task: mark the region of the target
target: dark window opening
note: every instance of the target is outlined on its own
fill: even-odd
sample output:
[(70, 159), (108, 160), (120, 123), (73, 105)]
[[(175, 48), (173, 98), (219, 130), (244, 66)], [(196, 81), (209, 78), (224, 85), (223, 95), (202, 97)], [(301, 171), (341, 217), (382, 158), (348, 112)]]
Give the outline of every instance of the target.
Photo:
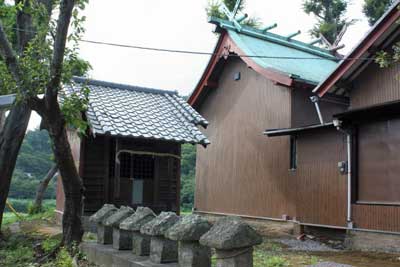
[(144, 155), (137, 155), (126, 153), (122, 153), (119, 155), (120, 163), (120, 177), (127, 178), (131, 178), (139, 180), (153, 179), (154, 175), (154, 159), (152, 156)]
[(296, 170), (297, 168), (297, 137), (295, 136), (291, 136), (290, 139), (290, 169), (292, 170)]
[(141, 155), (121, 152), (119, 155), (120, 162), (119, 167), (121, 180), (120, 182), (122, 198), (125, 204), (134, 205), (149, 205), (153, 204), (154, 194), (155, 158), (150, 155)]
[(120, 165), (120, 177), (127, 178), (131, 178), (131, 172), (132, 166), (131, 161), (132, 159), (131, 154), (126, 153), (122, 153), (119, 155)]
[(134, 155), (132, 161), (132, 178), (137, 179), (144, 180), (149, 179), (153, 179), (154, 175), (154, 159), (152, 156), (142, 155)]

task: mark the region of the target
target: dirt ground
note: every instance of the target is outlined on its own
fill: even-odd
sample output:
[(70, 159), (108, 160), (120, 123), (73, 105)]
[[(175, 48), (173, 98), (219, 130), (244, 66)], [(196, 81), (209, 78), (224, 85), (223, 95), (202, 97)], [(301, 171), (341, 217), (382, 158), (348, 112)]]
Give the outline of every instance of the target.
[[(400, 255), (392, 254), (366, 252), (348, 251), (341, 249), (335, 249), (320, 243), (316, 242), (311, 245), (307, 244), (309, 241), (301, 241), (293, 238), (290, 247), (287, 243), (288, 237), (284, 237), (282, 238), (274, 238), (273, 240), (265, 239), (264, 243), (256, 248), (255, 253), (255, 266), (259, 267), (264, 266), (278, 267), (283, 266), (303, 267), (304, 266), (325, 266), (333, 267), (338, 266), (371, 267), (400, 267)], [(275, 257), (275, 262), (271, 263), (270, 259)]]
[[(391, 254), (351, 251), (345, 250), (340, 242), (325, 240), (322, 242), (317, 238), (307, 237), (302, 240), (299, 240), (290, 235), (290, 227), (282, 227), (278, 225), (272, 224), (262, 232), (264, 236), (264, 243), (254, 249), (254, 267), (302, 267), (306, 266), (327, 267), (400, 267), (400, 254)], [(52, 237), (61, 235), (61, 230), (59, 226), (47, 220), (33, 220), (13, 224), (8, 227), (11, 233), (18, 233), (22, 232), (30, 235), (34, 235)], [(84, 235), (93, 239), (96, 235)]]

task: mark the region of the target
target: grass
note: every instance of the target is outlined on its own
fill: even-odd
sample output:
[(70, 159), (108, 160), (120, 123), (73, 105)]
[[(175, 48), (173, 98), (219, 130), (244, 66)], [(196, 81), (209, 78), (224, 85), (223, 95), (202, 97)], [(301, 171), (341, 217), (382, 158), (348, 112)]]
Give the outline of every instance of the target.
[[(33, 215), (26, 214), (22, 214), (24, 221), (18, 232), (12, 232), (7, 228), (10, 224), (19, 220), (14, 214), (10, 213), (5, 214), (5, 221), (2, 239), (0, 239), (0, 267), (11, 267), (74, 267), (73, 259), (69, 253), (65, 248), (61, 248), (57, 253), (55, 257), (50, 258), (46, 262), (39, 264), (38, 260), (44, 256), (54, 251), (60, 244), (62, 236), (59, 234), (53, 234), (49, 235), (42, 232), (40, 227), (29, 227), (35, 225), (42, 225), (45, 227), (54, 227), (53, 219), (54, 217), (54, 209), (48, 209), (45, 212)], [(80, 266), (86, 266), (84, 267), (94, 266), (87, 262), (83, 254), (77, 252), (76, 256)]]
[(54, 209), (48, 208), (48, 209), (41, 213), (36, 214), (32, 215), (25, 213), (19, 213), (20, 218), (13, 213), (11, 212), (7, 212), (3, 214), (3, 219), (2, 228), (19, 221), (25, 221), (44, 220), (52, 220), (54, 217)]
[[(34, 200), (32, 199), (25, 199), (7, 198), (8, 202), (11, 203), (11, 204), (16, 211), (23, 213), (28, 213), (29, 206), (33, 203)], [(50, 208), (55, 208), (56, 202), (56, 200), (54, 199), (47, 199), (43, 200), (43, 208), (46, 209), (52, 207)], [(6, 212), (10, 212), (10, 211), (6, 205)]]

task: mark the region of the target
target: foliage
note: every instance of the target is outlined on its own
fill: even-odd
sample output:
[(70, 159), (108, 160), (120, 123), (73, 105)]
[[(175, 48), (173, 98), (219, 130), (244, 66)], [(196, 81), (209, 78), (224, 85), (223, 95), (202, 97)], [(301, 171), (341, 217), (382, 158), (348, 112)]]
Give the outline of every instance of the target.
[[(2, 93), (16, 93), (18, 101), (25, 101), (29, 102), (31, 97), (36, 97), (36, 95), (45, 93), (47, 87), (52, 74), (51, 69), (57, 22), (54, 18), (48, 18), (48, 13), (45, 6), (36, 1), (30, 1), (30, 4), (25, 4), (22, 0), (19, 5), (12, 5), (8, 1), (0, 0), (0, 19), (10, 41), (14, 43), (16, 33), (15, 26), (15, 17), (18, 10), (22, 10), (27, 14), (32, 15), (33, 27), (35, 30), (31, 33), (33, 37), (24, 50), (19, 58), (20, 75), (22, 81), (17, 85), (15, 80), (6, 67), (4, 60), (0, 60), (0, 69), (2, 73), (0, 80), (0, 85), (2, 85)], [(69, 45), (65, 50), (63, 67), (62, 68), (62, 83), (70, 83), (72, 76), (77, 75), (84, 75), (90, 68), (90, 64), (82, 59), (78, 55), (78, 41), (84, 32), (82, 25), (87, 18), (80, 15), (80, 11), (84, 8), (88, 0), (79, 0), (73, 11), (71, 29), (68, 37)], [(86, 94), (83, 94), (80, 98), (65, 96), (64, 103), (69, 103), (62, 110), (68, 124), (76, 128), (82, 133), (86, 130), (87, 124), (83, 122), (80, 111), (84, 111), (87, 101)], [(52, 8), (57, 8), (60, 3), (56, 1), (56, 5)]]
[[(206, 11), (208, 16), (210, 17), (214, 17), (224, 19), (228, 19), (226, 15), (222, 12), (221, 11), (221, 7), (222, 3), (231, 11), (233, 11), (236, 4), (237, 0), (209, 0), (208, 7), (207, 5)], [(242, 21), (241, 24), (257, 28), (261, 26), (261, 24), (259, 18), (255, 17), (249, 17)], [(245, 2), (246, 1), (242, 0), (239, 6), (238, 11), (243, 11), (245, 7)]]
[(393, 3), (393, 0), (365, 0), (363, 7), (363, 13), (367, 16), (368, 20), (368, 21), (371, 26), (375, 24), (380, 18), (388, 9)]
[(33, 262), (34, 258), (34, 252), (32, 246), (32, 240), (28, 239), (23, 236), (19, 234), (14, 234), (9, 236), (7, 242), (1, 245), (0, 254), (0, 266), (26, 267), (28, 263)]
[(194, 202), (195, 178), (196, 151), (196, 147), (190, 144), (186, 144), (182, 146), (181, 172), (181, 207), (183, 211), (187, 211), (192, 209)]
[(53, 164), (52, 159), (52, 154), (49, 136), (47, 132), (48, 131), (36, 129), (32, 131), (28, 131), (25, 137), (19, 153), (18, 159), (16, 165), (16, 169), (22, 172), (30, 174), (38, 179), (42, 179), (47, 173)]
[(82, 119), (81, 115), (83, 110), (87, 110), (89, 102), (89, 95), (90, 91), (88, 87), (85, 86), (81, 88), (80, 92), (74, 92), (63, 100), (62, 111), (66, 119), (70, 125), (77, 129), (79, 135), (85, 135), (87, 129), (89, 125), (86, 121)]
[[(15, 210), (20, 213), (28, 213), (29, 215), (33, 215), (33, 214), (29, 212), (29, 208), (33, 205), (33, 200), (27, 199), (17, 199), (9, 198), (8, 200)], [(42, 214), (46, 212), (54, 210), (55, 208), (56, 203), (54, 199), (44, 200), (42, 210), (40, 213)], [(6, 206), (6, 211), (10, 213), (10, 211)]]
[(386, 68), (391, 66), (396, 63), (400, 62), (400, 42), (396, 42), (392, 47), (391, 51), (380, 51), (376, 53), (376, 58), (375, 60), (378, 65), (382, 68)]
[(277, 256), (270, 256), (266, 261), (266, 266), (269, 267), (283, 267), (288, 266), (288, 262), (284, 258)]
[(303, 10), (308, 14), (312, 14), (317, 17), (318, 22), (311, 31), (311, 36), (318, 38), (322, 35), (332, 44), (339, 43), (341, 38), (340, 34), (344, 28), (356, 22), (353, 20), (349, 20), (344, 17), (348, 6), (349, 0), (335, 0), (331, 1), (321, 0), (304, 0), (303, 5)]
[(46, 253), (52, 252), (60, 243), (61, 240), (58, 238), (52, 237), (50, 237), (46, 239), (41, 244), (44, 251)]
[(71, 256), (66, 248), (61, 248), (57, 255), (55, 265), (57, 267), (73, 267), (73, 260)]
[[(37, 129), (32, 131), (28, 131), (20, 150), (14, 172), (9, 195), (10, 198), (30, 199), (35, 197), (37, 187), (54, 163), (52, 159), (53, 158), (51, 149), (50, 140), (47, 131)], [(55, 186), (56, 182), (54, 178), (50, 183), (45, 194), (45, 198), (55, 198)]]

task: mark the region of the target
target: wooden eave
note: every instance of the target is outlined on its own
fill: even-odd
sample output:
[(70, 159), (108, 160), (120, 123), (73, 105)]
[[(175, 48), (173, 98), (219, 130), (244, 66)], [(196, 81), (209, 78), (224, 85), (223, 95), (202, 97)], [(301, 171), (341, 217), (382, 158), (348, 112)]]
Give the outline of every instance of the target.
[[(246, 55), (235, 43), (226, 31), (227, 30), (223, 30), (220, 35), (219, 39), (213, 54), (199, 82), (191, 95), (188, 100), (188, 102), (191, 106), (195, 106), (198, 102), (201, 96), (206, 90), (206, 88), (214, 88), (218, 87), (218, 82), (212, 79), (212, 75), (218, 63), (221, 59), (226, 60), (229, 56), (233, 54), (238, 55)], [(265, 68), (256, 63), (252, 58), (243, 56), (239, 58), (241, 58), (247, 65), (249, 67), (263, 76), (277, 84), (286, 86), (291, 87), (295, 84), (295, 79), (291, 77), (287, 74), (269, 68)], [(306, 83), (301, 82), (304, 87)], [(316, 86), (314, 85), (307, 85), (310, 86)], [(300, 84), (298, 81), (296, 84)]]
[(398, 1), (392, 7), (385, 15), (370, 31), (353, 51), (349, 53), (339, 65), (328, 78), (315, 88), (313, 92), (322, 97), (329, 91), (349, 72), (353, 69), (357, 69), (357, 65), (362, 65), (362, 62), (358, 59), (368, 56), (372, 56), (371, 51), (375, 51), (375, 45), (378, 41), (389, 29), (395, 25), (400, 17), (400, 10), (397, 8), (399, 3)]
[(351, 122), (355, 123), (360, 122), (366, 122), (383, 118), (391, 118), (398, 117), (399, 112), (400, 108), (400, 101), (396, 100), (382, 104), (375, 105), (366, 107), (354, 109), (334, 115), (334, 117), (345, 122)]

